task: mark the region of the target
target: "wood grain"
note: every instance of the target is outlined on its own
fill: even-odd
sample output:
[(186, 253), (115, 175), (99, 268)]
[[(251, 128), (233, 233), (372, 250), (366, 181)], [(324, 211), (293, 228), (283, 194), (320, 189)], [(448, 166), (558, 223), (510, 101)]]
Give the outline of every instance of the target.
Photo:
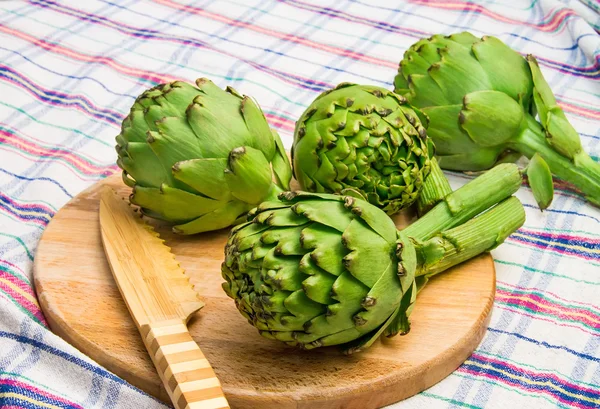
[(143, 339), (144, 343), (175, 409), (224, 409), (229, 408), (220, 383), (207, 359), (189, 333), (187, 326), (188, 319), (204, 305), (190, 283), (187, 275), (158, 234), (111, 188), (105, 187), (101, 193), (99, 212), (101, 237), (104, 251), (119, 290)]
[[(193, 315), (188, 326), (193, 339), (199, 344), (221, 382), (230, 405), (235, 408), (319, 409), (330, 408), (366, 409), (380, 407), (409, 397), (435, 384), (452, 372), (470, 355), (482, 338), (488, 323), (495, 290), (495, 272), (491, 255), (483, 255), (434, 278), (419, 295), (411, 318), (412, 326), (409, 334), (379, 341), (366, 351), (346, 357), (334, 348), (322, 348), (311, 351), (298, 351), (278, 342), (265, 339), (243, 318), (221, 288), (220, 264), (223, 260), (223, 249), (228, 232), (220, 231), (189, 237), (175, 236), (167, 226), (153, 223), (189, 276), (206, 305), (201, 312)], [(169, 398), (115, 284), (103, 253), (98, 224), (99, 193), (101, 185), (108, 184), (126, 198), (130, 191), (117, 176), (112, 176), (77, 196), (56, 214), (46, 230), (38, 247), (34, 265), (35, 283), (41, 306), (53, 331), (102, 365), (141, 389), (167, 402)]]

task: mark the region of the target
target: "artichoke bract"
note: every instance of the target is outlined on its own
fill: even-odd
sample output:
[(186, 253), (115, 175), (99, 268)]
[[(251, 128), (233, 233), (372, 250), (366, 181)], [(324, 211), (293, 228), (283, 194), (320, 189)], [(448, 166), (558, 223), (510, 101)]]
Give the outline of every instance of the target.
[(320, 193), (340, 193), (364, 198), (390, 215), (414, 203), (430, 168), (428, 138), (418, 113), (406, 104), (405, 98), (379, 87), (342, 83), (334, 89), (325, 92), (315, 99), (296, 123), (292, 152), (293, 172), (303, 190)]
[(203, 78), (196, 81), (196, 86), (183, 82), (162, 84), (146, 91), (138, 97), (122, 124), (121, 133), (116, 137), (118, 158), (117, 164), (123, 171), (123, 181), (134, 190), (129, 200), (140, 207), (143, 215), (175, 223), (174, 231), (183, 235), (224, 228), (242, 220), (248, 211), (264, 200), (276, 197), (277, 193), (288, 189), (291, 178), (291, 167), (280, 138), (269, 126), (261, 110), (251, 98), (239, 94), (231, 87), (222, 90), (209, 80)]
[[(600, 205), (600, 166), (583, 150), (579, 136), (559, 106), (534, 57), (530, 55), (524, 58), (497, 38), (489, 36), (478, 38), (467, 32), (447, 36), (437, 35), (419, 41), (406, 50), (394, 83), (396, 92), (404, 96), (429, 117), (427, 132), (434, 142), (441, 167), (446, 169), (476, 171), (488, 169), (499, 162), (516, 161), (522, 154), (531, 159), (537, 153), (555, 175), (573, 184), (594, 204)], [(532, 184), (532, 188), (541, 190), (541, 197), (551, 196), (552, 192), (545, 191), (547, 184), (539, 185)]]
[[(449, 194), (426, 215), (402, 231), (398, 231), (392, 221), (383, 211), (363, 200), (349, 196), (300, 192), (285, 192), (280, 194), (280, 201), (265, 202), (249, 213), (250, 221), (233, 228), (225, 249), (225, 258), (222, 269), (224, 291), (234, 300), (239, 311), (263, 336), (305, 349), (340, 344), (348, 354), (369, 346), (382, 334), (390, 336), (409, 332), (409, 318), (417, 294), (431, 276), (498, 245), (524, 222), (524, 211), (520, 202), (510, 195), (520, 187), (521, 176), (515, 164), (507, 164), (491, 170), (458, 190)], [(494, 195), (489, 193), (490, 186), (494, 186)]]

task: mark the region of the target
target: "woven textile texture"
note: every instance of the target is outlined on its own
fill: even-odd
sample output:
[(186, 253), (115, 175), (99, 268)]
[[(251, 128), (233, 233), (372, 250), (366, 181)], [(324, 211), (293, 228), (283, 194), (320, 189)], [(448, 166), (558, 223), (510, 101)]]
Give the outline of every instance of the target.
[[(166, 407), (93, 362), (49, 331), (33, 290), (32, 265), (41, 233), (57, 210), (83, 189), (116, 171), (114, 138), (135, 97), (148, 87), (175, 79), (192, 80), (206, 76), (222, 87), (228, 85), (256, 98), (289, 149), (295, 120), (319, 93), (345, 80), (390, 88), (403, 52), (420, 37), (468, 30), (477, 35), (495, 35), (520, 52), (537, 56), (543, 72), (590, 155), (597, 160), (600, 153), (600, 7), (596, 0), (489, 0), (480, 3), (460, 0), (414, 0), (403, 3), (380, 0), (152, 0), (100, 0), (70, 1), (34, 0), (30, 1), (0, 1), (0, 408), (162, 408)], [(554, 202), (546, 212), (539, 213), (530, 190), (525, 184), (517, 194), (527, 209), (527, 223), (493, 253), (497, 270), (496, 300), (488, 330), (476, 352), (448, 378), (419, 395), (392, 406), (396, 408), (587, 408), (600, 407), (600, 211), (578, 198), (568, 186), (559, 183)], [(452, 172), (450, 178), (454, 188), (464, 184), (468, 176)]]

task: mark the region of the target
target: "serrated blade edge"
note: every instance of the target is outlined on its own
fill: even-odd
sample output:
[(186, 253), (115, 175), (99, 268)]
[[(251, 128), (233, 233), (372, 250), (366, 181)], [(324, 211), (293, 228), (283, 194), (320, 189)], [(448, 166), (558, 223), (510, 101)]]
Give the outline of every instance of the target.
[(110, 188), (106, 186), (101, 193), (99, 215), (101, 237), (106, 256), (115, 280), (133, 318), (138, 327), (149, 323), (175, 319), (187, 320), (191, 314), (201, 308), (204, 304), (199, 298), (184, 270), (180, 266), (171, 251), (153, 228), (144, 222), (140, 215), (136, 215), (131, 207)]

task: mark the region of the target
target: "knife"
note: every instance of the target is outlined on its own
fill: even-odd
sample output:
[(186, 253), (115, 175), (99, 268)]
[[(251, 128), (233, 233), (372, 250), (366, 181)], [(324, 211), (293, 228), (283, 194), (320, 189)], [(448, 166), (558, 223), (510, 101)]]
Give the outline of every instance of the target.
[(148, 225), (109, 187), (105, 187), (101, 194), (99, 215), (102, 241), (107, 259), (120, 292), (141, 335), (147, 350), (176, 409), (216, 409), (229, 408), (220, 383), (208, 361), (188, 331), (187, 320), (204, 305), (190, 283), (188, 277), (158, 234)]

